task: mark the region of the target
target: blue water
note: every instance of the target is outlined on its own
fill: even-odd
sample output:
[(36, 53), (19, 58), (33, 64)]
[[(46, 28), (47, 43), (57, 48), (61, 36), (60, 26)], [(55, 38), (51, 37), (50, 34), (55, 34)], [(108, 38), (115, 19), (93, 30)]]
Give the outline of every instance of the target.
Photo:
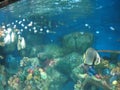
[[(119, 37), (120, 29), (120, 20), (119, 6), (119, 0), (107, 0), (103, 1), (99, 0), (93, 0), (95, 1), (91, 1), (91, 2), (93, 6), (92, 13), (86, 16), (80, 16), (80, 14), (77, 18), (77, 14), (79, 14), (79, 10), (74, 12), (75, 11), (71, 12), (70, 10), (64, 10), (57, 15), (48, 16), (48, 18), (46, 14), (47, 19), (52, 21), (53, 24), (52, 29), (54, 31), (56, 31), (56, 34), (50, 34), (46, 35), (47, 37), (54, 40), (54, 42), (59, 43), (57, 39), (62, 36), (68, 33), (78, 31), (87, 32), (91, 32), (95, 34), (95, 38), (94, 47), (97, 49), (105, 49), (116, 50), (120, 50), (120, 46), (119, 48), (120, 42), (120, 35)], [(0, 22), (3, 23), (10, 23), (16, 20), (16, 19), (19, 20), (23, 18), (16, 17), (13, 15), (17, 13), (16, 12), (20, 15), (20, 14), (27, 13), (28, 7), (27, 5), (25, 10), (20, 10), (23, 8), (19, 8), (20, 11), (22, 11), (22, 13), (20, 12), (14, 11), (14, 6), (13, 9), (14, 12), (13, 13), (11, 9), (11, 12), (9, 11), (12, 6), (13, 5), (9, 6), (4, 9), (4, 8), (0, 10), (0, 18), (1, 16)], [(25, 5), (31, 2), (26, 0), (21, 0), (20, 4), (20, 6), (18, 2), (19, 7), (25, 4)], [(33, 19), (35, 21), (39, 22), (39, 18), (35, 17), (37, 18)], [(90, 27), (91, 28), (85, 27), (85, 24), (88, 24)], [(58, 26), (56, 29), (54, 24), (58, 24)], [(116, 30), (111, 30), (110, 27), (112, 27)], [(63, 25), (59, 25), (60, 22), (64, 24)], [(74, 17), (76, 17), (76, 19), (71, 19)], [(50, 13), (52, 12), (47, 12)], [(24, 5), (23, 7), (25, 7)], [(33, 7), (32, 5), (31, 7)], [(57, 10), (56, 12), (58, 12)], [(27, 18), (26, 16), (25, 18)], [(29, 20), (29, 18), (27, 19)], [(41, 20), (40, 22), (42, 22)], [(29, 17), (29, 14), (28, 15)], [(32, 20), (31, 18), (30, 19)]]
[[(93, 33), (95, 37), (94, 42), (92, 47), (99, 50), (115, 50), (119, 51), (120, 49), (120, 14), (119, 10), (120, 6), (120, 1), (118, 0), (86, 0), (89, 1), (87, 5), (91, 4), (89, 5), (92, 5), (88, 8), (90, 12), (84, 11), (84, 8), (81, 9), (79, 5), (77, 7), (77, 3), (81, 3), (79, 2), (84, 0), (66, 0), (67, 1), (71, 3), (66, 3), (58, 4), (65, 0), (56, 0), (50, 1), (52, 0), (45, 0), (49, 2), (47, 3), (38, 3), (37, 1), (33, 0), (20, 0), (20, 1), (3, 8), (0, 9), (0, 26), (2, 26), (2, 23), (9, 24), (11, 24), (10, 28), (11, 27), (13, 26), (11, 23), (14, 22), (19, 30), (23, 29), (23, 32), (21, 32), (22, 37), (27, 35), (27, 33), (30, 33), (29, 30), (24, 30), (24, 27), (23, 27), (15, 21), (20, 21), (24, 19), (27, 20), (22, 24), (26, 25), (31, 21), (35, 22), (34, 26), (39, 30), (40, 28), (44, 28), (43, 33), (46, 33), (44, 34), (35, 34), (40, 38), (42, 38), (42, 42), (38, 42), (41, 43), (45, 44), (48, 43), (55, 43), (61, 45), (61, 43), (60, 41), (63, 36), (70, 33), (79, 31), (84, 32), (89, 32)], [(65, 85), (64, 90), (73, 90), (73, 87), (67, 87), (74, 83), (69, 82), (68, 85)], [(49, 29), (57, 33), (47, 33), (45, 32)], [(75, 7), (75, 9), (72, 9), (72, 7)], [(42, 8), (40, 7), (39, 6), (39, 5), (43, 7)], [(84, 7), (86, 8), (88, 6)], [(29, 28), (27, 29), (32, 29), (30, 28)], [(34, 32), (32, 31), (31, 31), (32, 33)], [(82, 11), (83, 9), (83, 13)], [(49, 24), (50, 22), (50, 26)]]

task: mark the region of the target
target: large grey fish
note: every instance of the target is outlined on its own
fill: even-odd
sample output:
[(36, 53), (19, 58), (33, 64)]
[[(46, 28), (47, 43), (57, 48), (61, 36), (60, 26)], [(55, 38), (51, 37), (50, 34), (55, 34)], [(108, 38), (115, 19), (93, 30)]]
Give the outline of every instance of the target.
[(98, 53), (95, 49), (91, 48), (88, 48), (83, 56), (83, 58), (84, 64), (93, 65), (98, 65), (100, 62), (100, 57)]

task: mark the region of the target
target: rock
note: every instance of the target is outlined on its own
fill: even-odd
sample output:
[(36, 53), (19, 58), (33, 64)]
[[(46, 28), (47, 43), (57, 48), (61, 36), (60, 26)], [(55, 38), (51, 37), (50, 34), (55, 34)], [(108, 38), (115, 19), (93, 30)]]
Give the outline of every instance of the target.
[(49, 90), (63, 90), (61, 89), (64, 84), (65, 84), (68, 79), (64, 74), (62, 74), (55, 69), (53, 68), (48, 68), (47, 71), (48, 76), (49, 74), (51, 81), (50, 79)]
[(78, 66), (74, 68), (71, 73), (71, 79), (76, 82), (78, 80), (83, 81), (83, 80), (82, 76), (78, 76), (81, 74), (83, 74), (83, 78), (84, 76), (84, 72), (83, 68), (82, 68), (79, 66)]
[(24, 57), (20, 62), (20, 66), (23, 67), (27, 67), (32, 66), (30, 67), (35, 67), (40, 65), (39, 60), (37, 57), (32, 58)]
[[(107, 84), (106, 81), (103, 80), (96, 80), (95, 78), (89, 76), (85, 78), (85, 80), (82, 82), (82, 87), (81, 86), (79, 90), (86, 90), (86, 88), (89, 88), (85, 86), (90, 85), (91, 86), (91, 89), (90, 90), (92, 90), (92, 86), (95, 86), (96, 88), (102, 88), (102, 90), (112, 90), (112, 88)], [(98, 90), (98, 89), (95, 89), (95, 90)], [(86, 87), (86, 88), (85, 87)]]
[(62, 48), (54, 44), (47, 44), (49, 45), (45, 45), (43, 48), (43, 51), (38, 53), (37, 56), (41, 61), (44, 61), (48, 59), (58, 58), (64, 55), (63, 50)]
[(73, 52), (73, 51), (77, 51), (81, 53), (84, 53), (88, 47), (91, 47), (93, 43), (93, 38), (94, 40), (93, 35), (92, 33), (86, 33), (78, 32), (74, 32), (76, 33), (72, 33), (64, 36), (63, 41), (63, 46), (65, 47), (66, 51)]
[(63, 73), (69, 76), (72, 70), (73, 69), (77, 66), (81, 64), (82, 62), (82, 58), (79, 54), (74, 52), (74, 53), (69, 54), (66, 56), (60, 59), (56, 64), (55, 68), (62, 73)]

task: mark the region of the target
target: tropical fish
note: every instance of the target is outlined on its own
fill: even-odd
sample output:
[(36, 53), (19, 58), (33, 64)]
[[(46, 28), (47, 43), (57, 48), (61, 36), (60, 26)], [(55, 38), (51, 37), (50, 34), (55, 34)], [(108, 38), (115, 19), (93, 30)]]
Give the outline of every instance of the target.
[(26, 47), (26, 43), (24, 37), (21, 37), (19, 34), (18, 38), (17, 49), (20, 50), (24, 49)]
[(14, 31), (13, 33), (11, 28), (7, 28), (9, 29), (5, 31), (6, 33), (4, 36), (4, 43), (7, 44), (13, 43), (15, 40), (15, 33)]
[(15, 40), (15, 33), (12, 32), (11, 35), (11, 42), (14, 42)]
[(92, 48), (88, 48), (83, 56), (83, 58), (84, 64), (93, 65), (98, 65), (100, 62), (100, 57), (97, 51)]
[(6, 44), (10, 44), (11, 40), (10, 36), (10, 32), (9, 34), (8, 32), (4, 38), (4, 43)]

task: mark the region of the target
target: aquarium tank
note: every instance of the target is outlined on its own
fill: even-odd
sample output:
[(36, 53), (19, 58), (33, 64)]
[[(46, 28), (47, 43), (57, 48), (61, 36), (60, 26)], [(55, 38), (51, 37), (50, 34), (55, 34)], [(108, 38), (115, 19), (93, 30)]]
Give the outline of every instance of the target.
[[(15, 2), (4, 6), (0, 8), (0, 90), (120, 90), (120, 10), (119, 12), (120, 4), (120, 0), (18, 0)], [(9, 0), (7, 1), (13, 1)]]

